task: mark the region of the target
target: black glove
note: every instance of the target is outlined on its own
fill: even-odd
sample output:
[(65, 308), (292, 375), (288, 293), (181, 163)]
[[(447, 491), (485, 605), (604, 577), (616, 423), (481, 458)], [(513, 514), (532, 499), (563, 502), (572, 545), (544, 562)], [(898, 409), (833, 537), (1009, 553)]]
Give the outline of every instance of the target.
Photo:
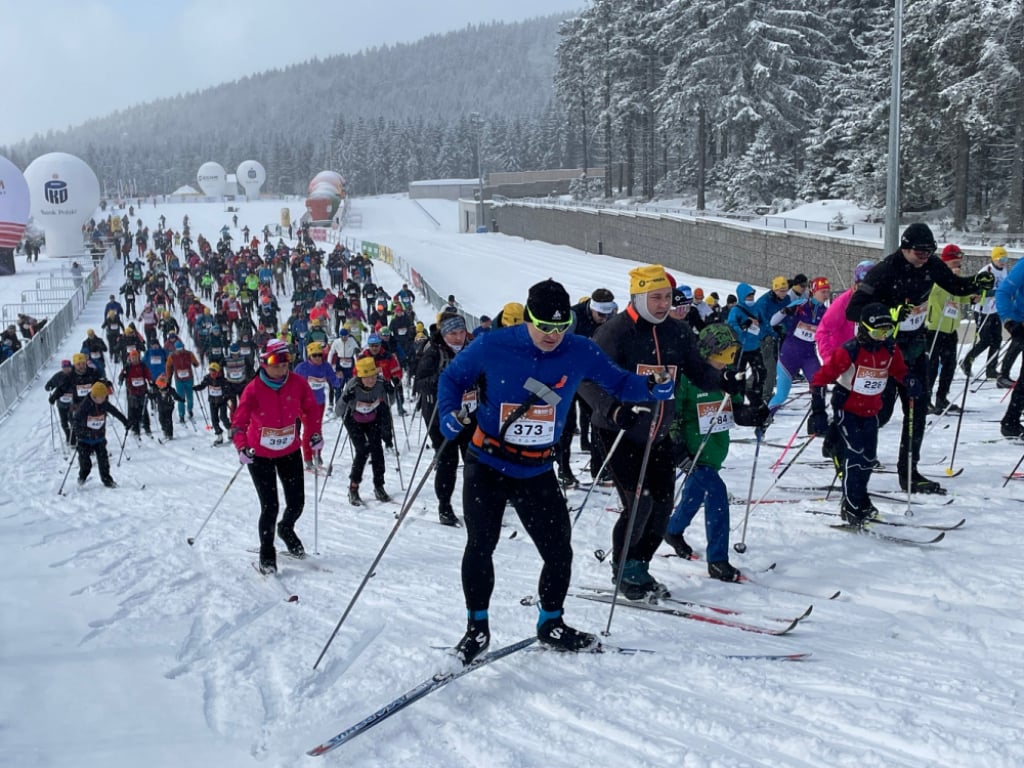
[(748, 405), (738, 405), (734, 407), (734, 420), (737, 425), (741, 426), (754, 427), (759, 430), (766, 430), (772, 421), (772, 415), (766, 403), (761, 401)]
[(1004, 326), (1007, 332), (1015, 339), (1024, 339), (1024, 324), (1013, 320), (1009, 320), (1005, 322)]
[(751, 326), (753, 321), (749, 319), (739, 322), (739, 325), (742, 330), (747, 330)]
[(346, 389), (342, 392), (341, 399), (343, 402), (348, 403), (353, 402), (356, 396), (355, 389), (351, 388), (352, 389)]
[(995, 276), (990, 272), (984, 271), (975, 275), (973, 279), (974, 285), (977, 290), (981, 292), (990, 292), (995, 286)]
[(672, 435), (670, 441), (673, 465), (684, 472), (688, 472), (692, 462), (692, 457), (684, 438)]
[(908, 301), (898, 307), (895, 322), (901, 323), (907, 319), (911, 314), (915, 306), (910, 302)]
[(721, 382), (721, 387), (724, 392), (731, 394), (738, 394), (744, 392), (744, 379), (737, 370), (727, 370), (722, 373)]
[(56, 391), (50, 395), (48, 399), (50, 404), (52, 405), (56, 402), (57, 398), (57, 393)]
[(828, 417), (826, 411), (813, 411), (810, 416), (808, 423), (808, 433), (811, 435), (819, 435), (823, 436), (827, 433), (829, 425)]
[(388, 450), (393, 449), (393, 436), (390, 431), (385, 433), (384, 433), (382, 437), (384, 445)]
[(642, 416), (651, 412), (650, 408), (646, 406), (638, 405), (629, 406), (622, 404), (615, 408), (609, 416), (609, 420), (621, 430), (626, 431), (633, 427)]

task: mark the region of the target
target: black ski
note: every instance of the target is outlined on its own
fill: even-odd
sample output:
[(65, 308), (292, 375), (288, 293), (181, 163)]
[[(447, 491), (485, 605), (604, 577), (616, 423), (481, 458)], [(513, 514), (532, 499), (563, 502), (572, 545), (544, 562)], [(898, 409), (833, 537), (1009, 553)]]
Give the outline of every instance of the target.
[(382, 707), (372, 714), (307, 752), (311, 756), (320, 756), (338, 747), (379, 724), (393, 715), (458, 678), (533, 644), (538, 640), (534, 635), (509, 645), (482, 655), (469, 664), (455, 671), (437, 673)]
[[(962, 518), (957, 523), (943, 524), (937, 523), (931, 524), (919, 523), (895, 520), (879, 519), (872, 519), (872, 523), (898, 527), (919, 528), (940, 531), (949, 531), (961, 528), (966, 522), (966, 518)], [(809, 514), (839, 517), (841, 513), (835, 512), (808, 509), (803, 511)]]
[[(645, 600), (627, 602), (647, 602), (651, 604), (668, 603), (706, 610), (726, 616), (738, 616), (749, 615), (749, 612), (696, 601), (691, 601), (673, 597), (660, 596)], [(610, 588), (596, 587), (580, 587), (580, 589), (601, 594), (613, 594), (614, 590)], [(794, 617), (762, 617), (766, 620), (788, 624), (794, 621)], [(795, 619), (800, 621), (810, 615), (813, 609), (812, 604)], [(625, 597), (620, 593), (620, 600)], [(521, 604), (527, 604), (520, 600)]]

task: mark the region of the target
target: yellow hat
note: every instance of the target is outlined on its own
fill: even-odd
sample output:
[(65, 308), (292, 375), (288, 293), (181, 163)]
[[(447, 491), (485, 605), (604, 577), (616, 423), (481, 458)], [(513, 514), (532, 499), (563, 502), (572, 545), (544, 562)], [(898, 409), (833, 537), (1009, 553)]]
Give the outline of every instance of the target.
[(508, 327), (522, 324), (524, 320), (524, 308), (522, 304), (517, 302), (510, 302), (505, 304), (502, 310), (502, 323), (503, 327)]
[(629, 273), (630, 277), (630, 294), (640, 294), (672, 287), (664, 269), (661, 265), (646, 265), (632, 269)]
[(712, 293), (706, 296), (705, 302), (708, 306), (713, 307), (717, 305), (718, 301)]
[(317, 341), (314, 341), (307, 344), (306, 349), (307, 355), (309, 356), (321, 354), (323, 353), (323, 346), (321, 342)]
[(995, 246), (991, 252), (991, 259), (994, 263), (994, 261), (1002, 260), (1008, 258), (1008, 254), (1007, 249), (1003, 246)]
[[(87, 336), (91, 337), (95, 336), (95, 331), (91, 328), (87, 330)], [(1005, 249), (1003, 249), (1004, 253), (1005, 255)]]
[(789, 290), (789, 283), (787, 278), (783, 276), (778, 276), (773, 278), (771, 288), (772, 291), (781, 290)]
[(85, 364), (87, 361), (87, 356), (83, 353), (75, 353), (72, 357), (73, 364)]
[(211, 362), (209, 365), (209, 370), (213, 372), (217, 372), (221, 371), (221, 365), (216, 362)]
[(379, 372), (375, 360), (371, 357), (361, 357), (356, 362), (355, 368), (357, 377), (367, 377), (376, 376)]
[(109, 395), (109, 391), (105, 383), (98, 381), (91, 386), (90, 393), (93, 398), (107, 397)]

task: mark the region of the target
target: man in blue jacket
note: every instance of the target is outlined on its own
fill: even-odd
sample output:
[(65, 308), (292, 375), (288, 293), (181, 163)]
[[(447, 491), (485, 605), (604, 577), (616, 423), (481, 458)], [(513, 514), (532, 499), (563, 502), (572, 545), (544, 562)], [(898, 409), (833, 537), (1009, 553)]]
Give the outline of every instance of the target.
[[(995, 307), (998, 318), (1002, 320), (1005, 328), (1016, 341), (1024, 343), (1024, 259), (1020, 259), (1007, 276), (998, 286), (995, 293)], [(1001, 434), (1006, 437), (1024, 437), (1024, 427), (1021, 423), (1021, 414), (1024, 407), (1024, 386), (1015, 386), (1012, 391), (1010, 402), (1001, 422)]]
[(747, 380), (747, 396), (752, 405), (764, 400), (763, 392), (766, 373), (761, 351), (761, 344), (763, 324), (757, 312), (754, 299), (755, 290), (749, 284), (741, 283), (737, 286), (736, 296), (739, 302), (730, 309), (727, 318), (727, 323), (737, 335), (740, 341), (741, 353), (737, 367), (742, 371), (749, 366), (750, 370)]
[(616, 366), (594, 341), (567, 332), (573, 320), (569, 297), (562, 285), (549, 279), (530, 287), (523, 324), (493, 331), (470, 344), (445, 367), (438, 382), (438, 411), (442, 435), (449, 441), (457, 439), (464, 425), (462, 413), (464, 392), (476, 388), (476, 425), (466, 457), (463, 481), (463, 505), (468, 536), (462, 562), (462, 579), (468, 617), (467, 631), (455, 650), (466, 665), (490, 645), (488, 607), (494, 584), (493, 552), (498, 541), (505, 502), (511, 502), (544, 562), (539, 581), (538, 640), (561, 651), (580, 651), (596, 645), (596, 636), (568, 627), (561, 618), (570, 580), (572, 557), (570, 517), (553, 469), (555, 450), (577, 387), (585, 378), (622, 400), (613, 417), (624, 427), (638, 419), (637, 409), (650, 410), (646, 403), (671, 398), (673, 383), (669, 374), (636, 375)]

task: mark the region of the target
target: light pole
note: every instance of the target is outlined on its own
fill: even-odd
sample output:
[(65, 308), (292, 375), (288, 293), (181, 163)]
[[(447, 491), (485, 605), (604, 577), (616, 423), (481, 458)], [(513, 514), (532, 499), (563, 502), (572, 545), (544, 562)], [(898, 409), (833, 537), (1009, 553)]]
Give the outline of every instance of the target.
[(900, 135), (901, 60), (903, 0), (895, 0), (891, 84), (886, 207), (883, 244), (885, 254), (892, 253), (896, 250), (899, 240), (899, 183)]
[(482, 147), (483, 121), (481, 115), (477, 112), (473, 112), (470, 116), (476, 128), (476, 156), (478, 168), (478, 181), (479, 185), (478, 200), (477, 231), (482, 226), (486, 226), (484, 220), (485, 215), (484, 206), (484, 180), (482, 166)]

